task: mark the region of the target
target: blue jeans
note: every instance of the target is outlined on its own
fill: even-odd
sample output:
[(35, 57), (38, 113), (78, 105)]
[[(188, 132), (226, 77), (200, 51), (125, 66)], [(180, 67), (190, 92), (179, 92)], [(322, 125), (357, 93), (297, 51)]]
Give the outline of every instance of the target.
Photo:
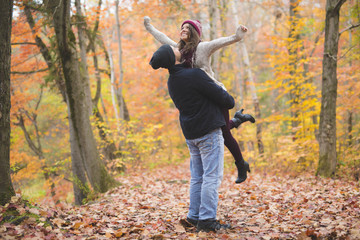
[(190, 203), (188, 217), (189, 218), (196, 220), (216, 219), (218, 200), (218, 190), (223, 176), (224, 154), (224, 141), (221, 129), (219, 128), (214, 130), (202, 137), (190, 140), (186, 140), (190, 153), (190, 168), (191, 172), (190, 191)]

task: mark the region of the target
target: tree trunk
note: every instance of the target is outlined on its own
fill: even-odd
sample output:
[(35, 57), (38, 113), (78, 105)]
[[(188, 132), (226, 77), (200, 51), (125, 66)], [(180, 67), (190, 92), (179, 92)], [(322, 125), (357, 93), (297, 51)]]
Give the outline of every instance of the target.
[[(217, 0), (209, 0), (209, 13), (210, 31), (210, 35), (209, 33), (210, 40), (216, 39), (217, 35), (216, 33), (217, 29), (217, 21), (218, 17), (217, 8)], [(217, 51), (212, 55), (211, 60), (211, 66), (215, 74), (215, 79), (219, 79), (218, 63), (219, 57), (219, 52)]]
[[(108, 134), (109, 130), (107, 126), (109, 124), (104, 122), (104, 119), (99, 110), (99, 102), (101, 98), (101, 84), (102, 84), (99, 67), (98, 64), (98, 58), (97, 58), (95, 46), (94, 39), (91, 39), (89, 43), (90, 48), (93, 53), (93, 59), (95, 71), (95, 75), (97, 80), (97, 88), (96, 95), (93, 100), (93, 114), (95, 117), (96, 125), (98, 129), (101, 140), (105, 143), (103, 150), (106, 159), (111, 160), (112, 160), (119, 157), (120, 155), (116, 146), (114, 142), (111, 138), (111, 134)], [(106, 117), (106, 112), (104, 107), (104, 114)]]
[(88, 71), (87, 59), (86, 50), (86, 21), (83, 15), (82, 16), (81, 4), (80, 0), (75, 0), (76, 12), (76, 16), (78, 32), (78, 39), (80, 50), (80, 59), (81, 59), (80, 63), (82, 71), (80, 72), (82, 77), (82, 79), (85, 89), (86, 99), (87, 99), (89, 115), (91, 115), (93, 110), (90, 86), (90, 79)]
[[(247, 78), (250, 83), (250, 91), (251, 93), (254, 106), (255, 114), (255, 118), (258, 120), (262, 119), (261, 118), (261, 114), (258, 97), (257, 96), (254, 80), (252, 75), (252, 71), (250, 65), (250, 61), (248, 55), (248, 54), (244, 40), (242, 40), (238, 43), (239, 45), (240, 50), (242, 53), (244, 66), (247, 76)], [(264, 152), (264, 147), (262, 141), (262, 124), (258, 121), (256, 124), (257, 129), (256, 132), (259, 154), (263, 154)], [(237, 10), (238, 8), (236, 0), (233, 3), (233, 11), (234, 20), (236, 25), (239, 23)]]
[(73, 122), (72, 124), (72, 119), (70, 119), (70, 106), (68, 105), (69, 126), (70, 136), (71, 158), (72, 159), (71, 163), (72, 165), (73, 181), (74, 201), (76, 205), (82, 205), (84, 200), (87, 198), (89, 191), (88, 181), (86, 176), (86, 172), (85, 168), (84, 163), (82, 160), (81, 151), (80, 147), (76, 138), (76, 132), (74, 129)]
[(10, 110), (11, 106), (10, 87), (11, 50), (11, 36), (12, 24), (13, 0), (0, 0), (0, 25), (1, 29), (0, 34), (0, 206), (10, 201), (11, 197), (15, 195), (14, 189), (12, 183), (10, 173), (10, 134), (11, 130), (10, 125)]
[(347, 111), (347, 127), (348, 125), (347, 129), (348, 135), (347, 133), (348, 142), (348, 146), (352, 146), (353, 144), (353, 138), (352, 134), (353, 124), (352, 125), (353, 119), (353, 113), (351, 111)]
[[(218, 10), (219, 12), (220, 26), (221, 31), (220, 32), (221, 36), (226, 36), (226, 32), (228, 20), (227, 18), (228, 10), (228, 0), (221, 0), (219, 4)], [(217, 76), (221, 79), (221, 72), (225, 71), (224, 70), (224, 63), (223, 59), (225, 55), (225, 48), (221, 48), (219, 51), (218, 62), (218, 72)], [(232, 68), (232, 64), (230, 63), (229, 62), (230, 68), (231, 69)]]
[[(289, 10), (290, 16), (290, 23), (289, 40), (288, 47), (290, 71), (289, 70), (290, 75), (289, 84), (291, 89), (289, 93), (291, 105), (291, 109), (292, 125), (293, 129), (295, 129), (300, 123), (298, 119), (299, 117), (299, 98), (300, 88), (297, 82), (297, 65), (299, 60), (297, 43), (300, 39), (299, 31), (297, 28), (298, 25), (297, 22), (300, 17), (298, 10), (300, 0), (290, 0), (290, 6)], [(294, 135), (295, 134), (295, 130), (293, 130)]]
[[(347, 130), (348, 146), (352, 146), (353, 142), (353, 137), (352, 133), (353, 125), (353, 114), (352, 110), (348, 110), (347, 113), (347, 123), (348, 125)], [(349, 41), (351, 47), (352, 39), (352, 33), (350, 30), (349, 35)], [(349, 66), (351, 70), (352, 64), (352, 60), (350, 59)]]
[(118, 59), (119, 69), (119, 82), (116, 87), (116, 94), (119, 107), (119, 115), (120, 119), (124, 119), (124, 114), (123, 99), (122, 95), (123, 83), (123, 76), (122, 57), (122, 50), (121, 31), (120, 33), (121, 29), (119, 18), (119, 10), (118, 6), (119, 4), (119, 0), (115, 0), (116, 9), (115, 7), (116, 27), (116, 38), (118, 45), (118, 55), (119, 61)]
[[(75, 132), (70, 117), (68, 118), (69, 124), (69, 129), (71, 152), (72, 161), (73, 183), (73, 187), (75, 199), (75, 204), (80, 205), (87, 196), (88, 189), (87, 184), (87, 180), (85, 172), (85, 168), (82, 161), (78, 161), (81, 159), (79, 146), (75, 140)], [(54, 78), (57, 86), (63, 98), (63, 101), (67, 104), (69, 103), (66, 91), (65, 83), (62, 72), (56, 65), (53, 61), (49, 50), (40, 37), (36, 34), (35, 39), (37, 45), (51, 72), (50, 73)], [(32, 17), (30, 9), (26, 4), (24, 9), (27, 21), (33, 33), (35, 33), (34, 29), (35, 23)], [(69, 105), (67, 109), (70, 109)], [(70, 115), (68, 110), (69, 117)]]
[[(112, 103), (118, 128), (120, 127), (120, 116), (116, 102), (116, 96), (117, 98), (116, 91), (116, 81), (115, 70), (113, 60), (113, 55), (110, 46), (108, 46), (108, 52), (107, 52), (109, 56), (110, 77), (111, 85), (111, 95)], [(118, 129), (118, 133), (119, 131), (119, 129)]]
[[(93, 59), (95, 70), (95, 74), (97, 82), (96, 94), (93, 100), (91, 98), (90, 87), (90, 80), (88, 71), (86, 41), (86, 37), (87, 27), (84, 16), (82, 15), (81, 4), (80, 0), (75, 0), (75, 3), (77, 11), (77, 21), (79, 41), (80, 50), (81, 62), (82, 75), (84, 83), (89, 90), (89, 93), (87, 97), (87, 102), (91, 103), (89, 110), (89, 114), (93, 114), (96, 118), (95, 119), (97, 128), (98, 128), (101, 139), (105, 142), (104, 153), (106, 159), (112, 159), (116, 158), (116, 152), (117, 150), (115, 144), (111, 141), (108, 140), (107, 130), (104, 124), (103, 118), (100, 113), (98, 107), (98, 103), (100, 98), (101, 90), (101, 77), (99, 72), (97, 54), (96, 56), (95, 43), (94, 43), (96, 36), (97, 32), (97, 28), (94, 29), (95, 33), (91, 34), (88, 34), (89, 39), (88, 44), (88, 49), (93, 52)], [(101, 1), (99, 1), (98, 9), (101, 7)], [(94, 26), (98, 26), (98, 18)]]
[[(241, 107), (243, 103), (244, 93), (245, 80), (241, 75), (242, 63), (240, 50), (238, 53), (236, 55), (236, 63), (235, 61), (237, 71), (235, 74), (235, 83), (236, 91), (234, 92), (238, 92), (240, 97), (239, 107), (240, 105)], [(232, 13), (234, 17), (234, 25), (237, 26), (238, 26), (239, 22), (238, 13), (238, 0), (237, 2), (236, 0), (232, 2)], [(236, 43), (237, 47), (237, 48), (241, 48), (240, 43)]]
[(259, 102), (256, 91), (255, 84), (253, 78), (248, 55), (245, 43), (241, 39), (240, 43), (244, 60), (244, 66), (246, 70), (247, 74), (248, 80), (250, 83), (250, 91), (252, 96), (253, 104), (254, 104), (255, 116), (257, 120), (256, 127), (257, 128), (256, 133), (259, 154), (263, 154), (264, 152), (264, 146), (262, 142), (262, 125), (260, 121), (259, 121), (261, 118), (261, 114)]
[(116, 18), (116, 32), (118, 45), (119, 69), (120, 73), (119, 78), (119, 82), (117, 85), (116, 90), (117, 102), (118, 100), (120, 118), (126, 121), (129, 121), (130, 119), (129, 113), (127, 108), (123, 94), (123, 82), (124, 74), (123, 67), (122, 50), (121, 31), (121, 27), (118, 14), (119, 9), (118, 11), (119, 0), (116, 0), (116, 14), (115, 12)]
[(80, 70), (75, 44), (75, 38), (70, 26), (70, 0), (54, 0), (47, 3), (47, 6), (53, 16), (53, 20), (63, 71), (68, 99), (69, 115), (74, 133), (74, 139), (70, 139), (78, 146), (79, 153), (71, 157), (76, 157), (73, 164), (83, 164), (90, 182), (95, 191), (104, 192), (116, 183), (107, 172), (100, 158), (90, 122), (90, 118), (86, 96), (87, 89), (82, 80)]
[(337, 161), (336, 144), (336, 109), (337, 87), (337, 61), (339, 32), (339, 21), (340, 9), (342, 5), (346, 0), (327, 0), (326, 5), (325, 34), (322, 80), (322, 94), (320, 118), (319, 129), (319, 162), (317, 171), (317, 175), (326, 177), (330, 177), (335, 174)]

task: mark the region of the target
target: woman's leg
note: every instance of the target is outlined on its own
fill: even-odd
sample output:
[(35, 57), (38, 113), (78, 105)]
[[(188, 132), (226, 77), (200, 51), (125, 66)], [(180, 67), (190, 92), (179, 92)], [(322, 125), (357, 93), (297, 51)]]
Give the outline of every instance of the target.
[(232, 135), (230, 131), (230, 129), (234, 127), (231, 120), (229, 120), (229, 112), (227, 109), (223, 109), (223, 114), (225, 119), (226, 125), (222, 127), (222, 131), (224, 139), (224, 143), (225, 145), (229, 150), (233, 156), (235, 160), (235, 162), (242, 163), (244, 159), (241, 153), (241, 151), (238, 144), (236, 140)]
[(240, 183), (246, 180), (247, 176), (247, 172), (250, 172), (249, 164), (244, 160), (239, 146), (237, 142), (232, 135), (230, 131), (230, 129), (234, 127), (232, 122), (229, 118), (229, 111), (226, 109), (222, 109), (223, 114), (225, 119), (226, 125), (222, 127), (222, 131), (224, 139), (224, 144), (229, 150), (233, 156), (235, 160), (235, 164), (238, 170), (238, 176), (235, 182)]

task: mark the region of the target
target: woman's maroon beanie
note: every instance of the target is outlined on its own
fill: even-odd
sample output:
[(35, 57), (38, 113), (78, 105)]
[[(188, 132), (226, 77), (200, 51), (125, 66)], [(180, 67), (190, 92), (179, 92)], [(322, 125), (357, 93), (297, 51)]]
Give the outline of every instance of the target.
[(184, 21), (181, 26), (181, 27), (186, 23), (191, 24), (195, 29), (199, 35), (199, 37), (201, 37), (202, 29), (201, 22), (198, 20), (193, 20), (189, 19), (189, 20)]

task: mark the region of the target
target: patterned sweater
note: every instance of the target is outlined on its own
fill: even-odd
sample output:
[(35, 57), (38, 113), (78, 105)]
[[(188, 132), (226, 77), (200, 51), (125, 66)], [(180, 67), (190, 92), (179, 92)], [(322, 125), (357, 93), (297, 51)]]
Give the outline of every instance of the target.
[[(237, 42), (243, 39), (246, 33), (241, 29), (241, 24), (237, 29), (235, 34), (230, 36), (218, 38), (210, 41), (203, 41), (198, 44), (196, 51), (196, 58), (194, 64), (196, 68), (199, 68), (206, 72), (212, 79), (216, 83), (222, 87), (226, 90), (226, 89), (222, 83), (218, 81), (214, 78), (214, 73), (211, 67), (210, 62), (210, 58), (212, 54), (216, 51), (221, 48)], [(177, 47), (177, 43), (171, 39), (166, 35), (158, 30), (152, 25), (150, 23), (150, 19), (147, 15), (144, 18), (144, 25), (147, 31), (154, 36), (154, 38), (162, 44), (168, 44), (172, 46)]]

